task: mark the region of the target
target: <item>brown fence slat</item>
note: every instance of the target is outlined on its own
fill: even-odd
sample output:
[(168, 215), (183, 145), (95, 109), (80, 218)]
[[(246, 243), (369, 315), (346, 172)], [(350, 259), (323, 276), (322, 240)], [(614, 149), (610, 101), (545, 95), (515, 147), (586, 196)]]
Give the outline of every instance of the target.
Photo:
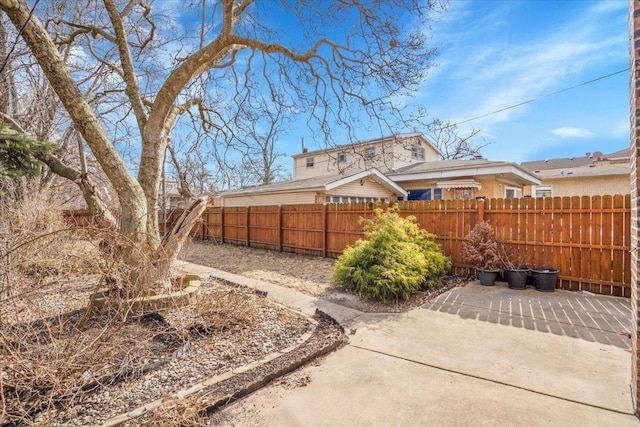
[[(401, 216), (413, 215), (420, 226), (434, 235), (446, 254), (452, 258), (453, 273), (468, 273), (469, 269), (462, 259), (462, 246), (470, 230), (483, 218), (491, 224), (509, 252), (525, 255), (529, 267), (548, 267), (559, 269), (559, 284), (562, 289), (583, 290), (612, 295), (630, 296), (630, 195), (606, 196), (471, 200), (424, 201), (400, 202), (399, 207)], [(317, 256), (337, 257), (347, 247), (363, 236), (361, 218), (365, 220), (373, 217), (375, 204), (355, 204), (297, 205), (208, 208), (192, 231), (193, 236), (225, 242)], [(92, 221), (91, 215), (85, 211), (66, 212), (68, 219), (80, 225), (89, 225)], [(180, 215), (180, 209), (168, 213), (166, 223), (161, 223), (161, 230), (168, 230)]]

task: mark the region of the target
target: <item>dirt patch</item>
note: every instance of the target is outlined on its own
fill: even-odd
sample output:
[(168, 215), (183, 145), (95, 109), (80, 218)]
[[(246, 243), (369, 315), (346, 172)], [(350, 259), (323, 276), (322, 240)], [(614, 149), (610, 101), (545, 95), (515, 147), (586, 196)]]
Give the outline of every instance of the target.
[(418, 291), (411, 299), (388, 304), (363, 299), (331, 280), (334, 269), (334, 259), (307, 256), (227, 244), (221, 244), (211, 241), (193, 240), (184, 247), (180, 255), (181, 259), (198, 264), (292, 288), (311, 296), (319, 297), (331, 302), (360, 311), (374, 313), (388, 313), (405, 312), (421, 305), (443, 291), (455, 286), (463, 286), (468, 281), (458, 277), (447, 277), (438, 289)]
[(214, 241), (194, 240), (184, 246), (180, 254), (180, 258), (190, 262), (215, 268), (228, 272), (277, 284), (291, 288), (312, 296), (324, 296), (337, 286), (331, 280), (335, 260), (328, 258), (314, 257), (226, 244), (219, 244)]

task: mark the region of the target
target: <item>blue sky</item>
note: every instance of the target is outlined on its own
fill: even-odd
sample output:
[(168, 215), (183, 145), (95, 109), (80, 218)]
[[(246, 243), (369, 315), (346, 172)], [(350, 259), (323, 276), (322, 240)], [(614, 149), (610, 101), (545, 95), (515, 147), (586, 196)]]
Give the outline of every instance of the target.
[[(553, 1), (535, 0), (522, 1), (452, 0), (446, 12), (434, 23), (432, 44), (440, 50), (437, 63), (415, 97), (406, 101), (414, 105), (426, 107), (431, 116), (457, 123), (533, 99), (537, 100), (522, 106), (461, 124), (461, 128), (472, 127), (480, 130), (476, 143), (488, 146), (481, 151), (486, 158), (517, 162), (562, 157), (580, 156), (593, 151), (612, 152), (629, 146), (629, 130), (628, 71), (551, 96), (545, 96), (625, 69), (629, 66), (627, 0), (590, 1), (586, 0)], [(300, 152), (299, 136), (308, 133), (302, 129), (294, 129), (283, 139), (281, 147), (288, 155)]]

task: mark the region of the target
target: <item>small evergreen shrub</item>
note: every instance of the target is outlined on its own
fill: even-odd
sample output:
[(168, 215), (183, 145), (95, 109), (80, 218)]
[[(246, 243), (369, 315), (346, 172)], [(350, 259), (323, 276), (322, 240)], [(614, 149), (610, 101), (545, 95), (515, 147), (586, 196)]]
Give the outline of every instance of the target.
[(365, 240), (358, 240), (354, 245), (347, 248), (337, 260), (333, 278), (337, 282), (365, 298), (378, 300), (387, 303), (399, 300), (408, 300), (420, 287), (429, 288), (434, 287), (449, 270), (451, 266), (451, 262), (434, 240), (435, 236), (420, 228), (415, 222), (415, 217), (402, 218), (398, 213), (399, 208), (395, 205), (386, 211), (380, 208), (376, 209), (374, 219), (366, 220), (364, 226)]

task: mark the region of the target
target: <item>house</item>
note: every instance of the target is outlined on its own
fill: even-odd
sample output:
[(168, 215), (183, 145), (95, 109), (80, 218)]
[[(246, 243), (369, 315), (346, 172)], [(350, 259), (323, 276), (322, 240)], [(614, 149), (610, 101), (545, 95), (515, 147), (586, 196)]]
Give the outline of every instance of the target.
[(318, 176), (339, 174), (348, 175), (365, 170), (374, 168), (383, 173), (395, 170), (413, 164), (428, 161), (436, 161), (441, 153), (422, 133), (408, 133), (394, 136), (390, 136), (324, 150), (308, 152), (303, 147), (303, 153), (293, 156), (294, 165), (293, 180), (299, 180)]
[(184, 200), (180, 192), (178, 187), (179, 183), (177, 179), (166, 177), (160, 182), (159, 191), (160, 200), (161, 208), (167, 209), (172, 210), (170, 209), (183, 208), (184, 206)]
[(376, 169), (369, 169), (346, 176), (342, 174), (323, 175), (307, 178), (225, 192), (221, 194), (223, 207), (239, 206), (328, 203), (360, 203), (378, 201), (388, 202), (406, 197), (407, 193), (404, 189)]
[(418, 163), (406, 166), (388, 174), (391, 179), (408, 191), (408, 200), (449, 200), (479, 198), (504, 198), (523, 197), (523, 187), (540, 184), (539, 180), (528, 171), (515, 163), (482, 159), (471, 160), (443, 160)]
[(451, 200), (455, 199), (521, 197), (526, 186), (540, 185), (541, 181), (533, 174), (515, 163), (479, 159), (471, 160), (438, 160), (441, 151), (421, 133), (408, 133), (375, 139), (354, 144), (310, 152), (303, 148), (303, 153), (293, 156), (294, 165), (293, 180), (270, 185), (247, 188), (221, 193), (224, 206), (272, 205), (314, 203), (352, 203), (356, 202), (408, 200)]
[(535, 197), (589, 196), (611, 194), (627, 194), (630, 190), (630, 150), (626, 148), (606, 155), (601, 152), (588, 153), (584, 156), (524, 162), (520, 165), (525, 169), (534, 173), (542, 179), (541, 184), (525, 187), (525, 194)]

